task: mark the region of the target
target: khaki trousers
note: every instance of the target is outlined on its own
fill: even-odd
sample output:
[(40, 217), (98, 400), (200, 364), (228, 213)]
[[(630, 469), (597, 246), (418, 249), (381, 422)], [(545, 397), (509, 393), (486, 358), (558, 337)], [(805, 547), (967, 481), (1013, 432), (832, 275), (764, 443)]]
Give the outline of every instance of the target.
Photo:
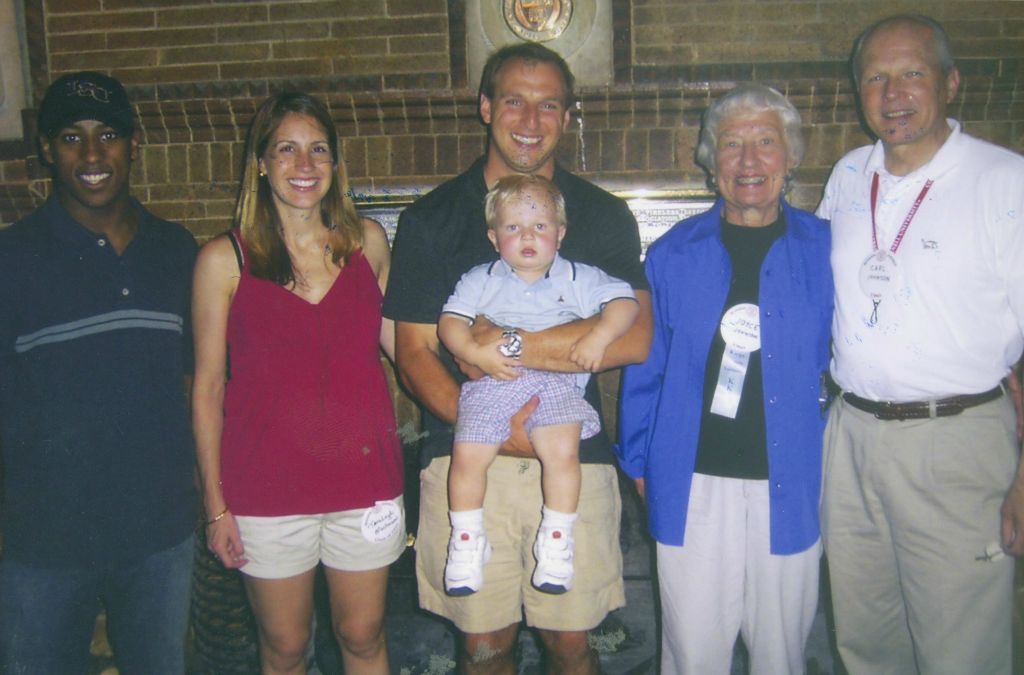
[(999, 540), (999, 507), (1014, 475), (1018, 455), (1013, 408), (1005, 397), (954, 416), (927, 420), (881, 421), (839, 399), (832, 408), (825, 438), (822, 527), (831, 580), (838, 648), (850, 674), (964, 673), (1010, 673), (1013, 559), (991, 559), (984, 554), (988, 545)]

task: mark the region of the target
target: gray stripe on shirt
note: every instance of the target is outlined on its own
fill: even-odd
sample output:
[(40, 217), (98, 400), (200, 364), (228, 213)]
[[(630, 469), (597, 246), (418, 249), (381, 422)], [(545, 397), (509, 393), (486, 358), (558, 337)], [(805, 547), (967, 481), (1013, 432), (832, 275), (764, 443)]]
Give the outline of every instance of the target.
[(170, 331), (183, 334), (183, 319), (178, 314), (140, 310), (118, 310), (44, 328), (30, 334), (17, 337), (15, 344), (15, 353), (23, 353), (41, 345), (64, 342), (91, 335), (118, 330), (139, 328)]

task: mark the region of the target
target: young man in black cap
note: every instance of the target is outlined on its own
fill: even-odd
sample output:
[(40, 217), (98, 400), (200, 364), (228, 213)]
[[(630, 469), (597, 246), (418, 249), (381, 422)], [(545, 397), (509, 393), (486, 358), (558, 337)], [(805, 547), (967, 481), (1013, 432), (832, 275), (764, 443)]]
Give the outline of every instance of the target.
[(132, 107), (120, 82), (95, 72), (64, 75), (49, 87), (39, 110), (41, 156), (52, 168), (54, 194), (39, 210), (0, 233), (0, 444), (3, 454), (3, 556), (0, 560), (0, 673), (82, 673), (87, 667), (90, 637), (100, 602), (106, 607), (108, 629), (120, 673), (177, 674), (183, 672), (195, 519), (192, 443), (182, 377), (192, 365), (188, 299), (196, 244), (184, 227), (155, 218), (129, 195), (129, 173), (139, 145)]

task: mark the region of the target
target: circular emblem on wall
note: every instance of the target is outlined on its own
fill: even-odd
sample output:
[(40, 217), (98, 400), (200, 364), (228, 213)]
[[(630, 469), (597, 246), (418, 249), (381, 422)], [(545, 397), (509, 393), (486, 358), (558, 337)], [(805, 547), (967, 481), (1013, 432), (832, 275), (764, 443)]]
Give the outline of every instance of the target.
[(566, 30), (572, 18), (573, 0), (503, 0), (503, 15), (509, 27), (516, 35), (525, 40), (537, 42), (549, 41), (559, 37)]

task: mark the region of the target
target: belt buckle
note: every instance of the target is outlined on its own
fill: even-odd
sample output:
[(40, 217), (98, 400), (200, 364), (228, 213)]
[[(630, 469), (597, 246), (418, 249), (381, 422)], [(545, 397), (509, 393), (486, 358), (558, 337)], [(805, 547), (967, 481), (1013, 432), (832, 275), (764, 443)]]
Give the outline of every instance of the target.
[(885, 421), (903, 421), (915, 419), (925, 419), (936, 416), (931, 414), (931, 409), (919, 409), (916, 407), (922, 404), (885, 401), (880, 403), (881, 409), (875, 413), (876, 418)]
[(961, 400), (951, 400), (944, 402), (940, 401), (933, 403), (934, 414), (931, 417), (942, 417), (955, 416), (963, 413), (967, 407)]
[(884, 421), (903, 421), (905, 418), (898, 411), (897, 404), (890, 401), (883, 401), (878, 403), (878, 408), (873, 415), (878, 419)]

